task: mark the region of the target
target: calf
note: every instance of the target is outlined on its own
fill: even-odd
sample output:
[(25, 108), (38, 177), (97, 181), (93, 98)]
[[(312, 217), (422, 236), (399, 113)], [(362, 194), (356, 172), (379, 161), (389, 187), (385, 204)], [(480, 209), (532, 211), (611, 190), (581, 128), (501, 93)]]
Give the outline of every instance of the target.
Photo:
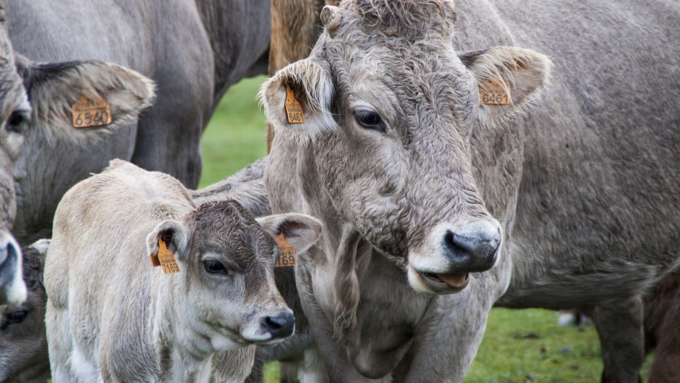
[[(317, 241), (322, 225), (313, 218), (298, 214), (270, 216), (256, 220), (233, 200), (205, 203), (197, 208), (180, 182), (165, 174), (145, 171), (131, 164), (116, 159), (104, 172), (80, 183), (69, 191), (57, 208), (53, 238), (45, 268), (45, 284), (48, 295), (46, 323), (54, 382), (124, 381), (209, 382), (213, 356), (217, 352), (230, 353), (220, 370), (231, 375), (221, 378), (236, 381), (245, 379), (252, 365), (256, 344), (275, 344), (294, 332), (294, 319), (274, 285), (273, 266), (277, 249), (275, 235), (282, 246), (285, 240), (300, 253)], [(175, 272), (167, 275), (151, 266), (148, 254), (175, 259), (164, 270)]]
[(50, 376), (50, 372), (44, 323), (46, 296), (43, 284), (43, 269), (46, 251), (50, 240), (40, 240), (27, 248), (23, 249), (23, 266), (24, 278), (28, 288), (28, 299), (20, 305), (12, 306), (8, 305), (2, 308), (0, 320), (0, 346), (0, 382), (7, 383), (45, 383)]

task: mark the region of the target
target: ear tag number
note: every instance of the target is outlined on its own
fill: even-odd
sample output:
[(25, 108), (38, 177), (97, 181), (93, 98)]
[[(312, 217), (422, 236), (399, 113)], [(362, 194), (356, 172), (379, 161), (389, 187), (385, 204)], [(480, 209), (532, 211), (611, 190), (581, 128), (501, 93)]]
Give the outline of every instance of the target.
[(305, 123), (305, 119), (303, 113), (301, 105), (296, 99), (292, 89), (291, 90), (290, 84), (287, 84), (286, 87), (287, 96), (286, 94), (285, 106), (288, 122), (292, 124)]
[(510, 93), (508, 84), (504, 81), (500, 82), (489, 79), (483, 82), (479, 89), (481, 103), (487, 105), (507, 105), (511, 103)]
[(98, 96), (87, 96), (83, 95), (76, 103), (72, 105), (73, 117), (73, 126), (76, 128), (81, 128), (105, 125), (110, 124), (112, 120), (111, 117), (110, 104), (104, 99)]
[(168, 250), (165, 241), (162, 240), (159, 234), (158, 240), (159, 250), (157, 255), (150, 255), (151, 261), (153, 267), (161, 266), (164, 274), (169, 274), (181, 272), (178, 265), (173, 253)]
[(283, 233), (280, 233), (276, 238), (279, 249), (279, 255), (276, 262), (276, 267), (290, 267), (296, 265), (296, 255), (294, 247), (285, 240)]

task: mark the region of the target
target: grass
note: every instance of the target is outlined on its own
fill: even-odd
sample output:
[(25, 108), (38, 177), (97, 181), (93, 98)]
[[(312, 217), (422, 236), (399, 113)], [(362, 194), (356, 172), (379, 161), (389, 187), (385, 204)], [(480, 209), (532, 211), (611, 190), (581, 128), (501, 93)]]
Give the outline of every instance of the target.
[[(472, 383), (568, 382), (573, 383), (599, 381), (602, 368), (599, 340), (593, 326), (585, 326), (581, 328), (557, 326), (557, 313), (543, 310), (519, 310), (495, 309), (490, 314), (485, 337), (465, 382)], [(266, 154), (266, 128), (264, 116), (255, 98), (263, 77), (244, 80), (231, 88), (221, 102), (202, 139), (204, 165), (200, 188), (212, 184), (232, 174)], [(266, 366), (266, 383), (278, 382), (279, 374), (277, 362)], [(647, 359), (643, 373), (645, 379), (651, 357)]]

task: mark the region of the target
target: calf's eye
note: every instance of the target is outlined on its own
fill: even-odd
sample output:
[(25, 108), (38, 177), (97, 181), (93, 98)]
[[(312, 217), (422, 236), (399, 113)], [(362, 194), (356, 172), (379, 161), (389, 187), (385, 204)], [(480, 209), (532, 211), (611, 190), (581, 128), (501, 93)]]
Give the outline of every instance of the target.
[(13, 112), (10, 117), (7, 121), (6, 128), (9, 132), (16, 133), (21, 133), (24, 125), (28, 120), (29, 116), (27, 111), (19, 110)]
[(28, 314), (28, 311), (24, 310), (18, 310), (16, 311), (11, 312), (5, 314), (5, 323), (8, 324), (17, 324), (23, 322), (26, 318)]
[(204, 267), (207, 272), (211, 274), (220, 274), (227, 275), (228, 273), (226, 269), (224, 267), (219, 261), (213, 260), (208, 260), (204, 262)]
[(359, 110), (355, 112), (355, 119), (359, 125), (367, 129), (379, 131), (384, 133), (386, 130), (386, 126), (382, 119), (376, 112), (368, 110)]

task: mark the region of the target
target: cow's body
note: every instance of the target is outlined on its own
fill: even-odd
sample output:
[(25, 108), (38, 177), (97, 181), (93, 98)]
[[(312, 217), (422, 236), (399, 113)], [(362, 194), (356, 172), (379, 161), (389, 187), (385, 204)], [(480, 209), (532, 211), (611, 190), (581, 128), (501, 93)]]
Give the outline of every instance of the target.
[[(345, 111), (348, 101), (371, 92), (361, 87), (362, 73), (353, 73), (353, 65), (377, 76), (390, 85), (382, 90), (382, 98), (368, 101), (390, 125), (405, 126), (415, 136), (438, 127), (439, 121), (414, 129), (414, 119), (396, 120), (389, 105), (408, 105), (409, 90), (421, 90), (421, 102), (428, 100), (443, 120), (458, 104), (450, 104), (426, 70), (410, 78), (413, 67), (392, 67), (393, 61), (379, 50), (344, 55), (345, 62), (334, 61), (342, 50), (333, 40), (350, 34), (344, 25), (355, 2), (342, 2), (339, 13), (325, 16), (332, 30), (323, 34), (310, 59), (285, 69), (263, 89), (269, 120), (277, 127), (265, 179), (274, 212), (303, 212), (320, 218), (327, 227), (323, 238), (297, 268), (297, 287), (332, 381), (358, 381), (392, 375), (400, 382), (461, 381), (474, 356), (491, 306), (563, 308), (594, 305), (594, 319), (603, 342), (604, 381), (635, 382), (643, 355), (641, 295), (676, 266), (679, 253), (675, 244), (680, 223), (680, 134), (680, 108), (673, 98), (680, 93), (679, 40), (680, 7), (674, 3), (534, 1), (507, 1), (457, 1), (453, 47), (474, 75), (480, 54), (464, 52), (508, 45), (534, 49), (551, 57), (555, 65), (548, 89), (528, 111), (505, 122), (489, 123), (497, 109), (483, 104), (472, 128), (467, 161), (459, 159), (457, 145), (440, 151), (436, 143), (420, 147), (403, 138), (407, 158), (433, 157), (441, 164), (461, 164), (455, 170), (442, 173), (438, 164), (419, 174), (398, 174), (403, 152), (396, 148), (379, 155), (374, 136), (359, 135)], [(449, 295), (416, 294), (412, 287), (426, 291), (414, 271), (424, 263), (417, 230), (397, 231), (401, 224), (437, 213), (422, 208), (423, 201), (414, 198), (409, 212), (392, 211), (394, 189), (409, 191), (414, 186), (435, 211), (438, 198), (453, 198), (462, 190), (479, 197), (503, 230), (502, 255), (492, 271), (472, 274), (466, 290)], [(286, 82), (303, 86), (301, 98), (308, 125), (287, 124), (282, 116)], [(400, 23), (399, 9), (414, 6), (406, 0), (378, 18), (367, 18), (366, 23)], [(357, 299), (354, 338), (344, 338), (343, 329), (352, 318), (342, 306)], [(469, 171), (475, 179), (449, 188), (450, 197), (438, 186), (439, 180), (457, 180)], [(361, 32), (357, 30), (348, 51), (364, 49)], [(383, 223), (367, 222), (362, 215), (382, 211)], [(400, 82), (389, 77), (392, 69), (405, 73)], [(450, 139), (445, 131), (433, 130), (443, 143)], [(532, 68), (529, 60), (519, 60), (519, 69)], [(394, 38), (408, 28), (395, 24)], [(418, 110), (419, 122), (430, 112)], [(450, 214), (463, 214), (464, 209), (455, 207)], [(348, 258), (346, 252), (355, 245), (357, 251)], [(417, 50), (431, 42), (404, 48)], [(380, 190), (381, 205), (372, 202)], [(414, 241), (400, 252), (402, 241)], [(365, 166), (372, 166), (370, 173), (359, 173)], [(442, 191), (438, 196), (429, 194), (432, 189)], [(427, 22), (414, 28), (431, 28)], [(392, 164), (381, 162), (388, 155)]]
[[(97, 381), (140, 381), (207, 382), (211, 379), (213, 354), (224, 351), (230, 355), (220, 367), (225, 374), (220, 381), (242, 381), (251, 371), (256, 343), (276, 343), (293, 332), (293, 318), (274, 285), (273, 267), (276, 244), (272, 236), (283, 231), (287, 240), (301, 252), (317, 239), (321, 226), (313, 219), (299, 215), (270, 216), (261, 219), (262, 227), (234, 200), (205, 204), (197, 208), (186, 190), (176, 179), (158, 172), (147, 172), (124, 161), (114, 161), (104, 172), (78, 184), (67, 193), (59, 206), (55, 220), (55, 234), (50, 247), (45, 268), (45, 285), (48, 296), (46, 323), (54, 382)], [(179, 273), (167, 275), (151, 265), (149, 254), (159, 254), (161, 242), (165, 242), (179, 264)]]
[(269, 1), (222, 1), (204, 0), (160, 1), (102, 0), (95, 2), (72, 0), (57, 3), (49, 0), (14, 1), (7, 5), (9, 17), (9, 35), (16, 51), (37, 62), (56, 62), (78, 60), (99, 60), (117, 63), (136, 70), (155, 80), (158, 85), (157, 103), (141, 117), (139, 123), (131, 125), (95, 145), (54, 148), (36, 139), (28, 141), (22, 157), (17, 163), (18, 214), (14, 233), (23, 244), (49, 236), (54, 211), (61, 197), (70, 187), (90, 174), (101, 171), (112, 158), (129, 160), (147, 169), (163, 171), (177, 177), (187, 186), (193, 188), (197, 186), (201, 171), (200, 137), (220, 99), (228, 87), (244, 77), (266, 72), (270, 24)]

